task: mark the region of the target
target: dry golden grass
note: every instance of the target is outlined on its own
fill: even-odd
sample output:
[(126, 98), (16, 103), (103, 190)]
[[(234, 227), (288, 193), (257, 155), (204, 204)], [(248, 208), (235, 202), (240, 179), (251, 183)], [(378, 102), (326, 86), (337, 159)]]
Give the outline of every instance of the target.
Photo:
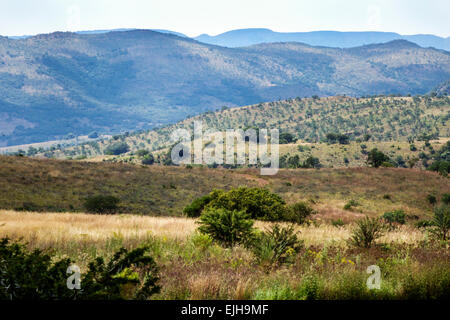
[[(194, 219), (174, 217), (155, 217), (131, 215), (98, 215), (74, 213), (42, 213), (20, 212), (0, 210), (0, 237), (23, 238), (26, 242), (33, 243), (38, 247), (47, 247), (57, 244), (73, 242), (87, 242), (102, 243), (113, 237), (119, 236), (125, 243), (129, 241), (135, 242), (144, 240), (151, 236), (169, 239), (183, 240), (192, 235), (197, 227)], [(327, 224), (318, 224), (320, 225), (300, 226), (296, 228), (300, 233), (300, 238), (304, 240), (306, 245), (322, 245), (326, 244), (343, 245), (350, 236), (353, 225), (349, 224), (343, 227), (337, 227)], [(389, 232), (379, 241), (402, 243), (414, 243), (423, 239), (424, 235), (418, 230), (407, 226), (403, 226), (394, 231)], [(255, 226), (260, 229), (266, 229), (272, 223), (257, 221)]]
[(0, 210), (0, 236), (4, 237), (7, 236), (14, 238), (22, 237), (26, 241), (37, 241), (43, 243), (55, 243), (73, 241), (88, 241), (99, 242), (104, 241), (109, 238), (118, 235), (126, 241), (131, 239), (135, 240), (144, 239), (151, 235), (176, 239), (184, 238), (193, 233), (196, 227), (194, 220), (185, 218), (163, 217), (155, 217), (131, 215), (100, 215), (69, 213), (42, 213), (20, 212)]

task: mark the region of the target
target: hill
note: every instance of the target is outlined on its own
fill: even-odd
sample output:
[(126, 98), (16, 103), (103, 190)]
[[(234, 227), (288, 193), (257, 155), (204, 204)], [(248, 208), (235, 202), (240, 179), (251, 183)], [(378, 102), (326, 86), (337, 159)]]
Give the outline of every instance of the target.
[(433, 35), (422, 34), (412, 35), (401, 35), (397, 33), (389, 32), (350, 32), (328, 31), (298, 32), (275, 32), (269, 29), (257, 28), (251, 28), (249, 29), (243, 29), (233, 30), (214, 36), (203, 34), (194, 39), (206, 43), (228, 47), (240, 47), (249, 46), (262, 43), (283, 42), (300, 42), (315, 46), (320, 46), (346, 48), (360, 46), (370, 44), (387, 42), (395, 40), (407, 40), (418, 44), (423, 47), (433, 47), (450, 51), (450, 37), (444, 38)]
[[(443, 193), (450, 193), (450, 186), (447, 178), (433, 172), (407, 169), (388, 168), (306, 169), (281, 169), (277, 175), (261, 177), (257, 169), (239, 169), (235, 170), (165, 166), (144, 166), (128, 164), (49, 160), (42, 160), (24, 157), (8, 156), (0, 156), (0, 177), (5, 183), (0, 184), (0, 209), (10, 209), (30, 211), (64, 211), (79, 212), (84, 210), (83, 203), (88, 196), (102, 194), (113, 195), (121, 199), (120, 212), (169, 216), (178, 216), (182, 214), (182, 209), (195, 198), (208, 193), (215, 188), (227, 189), (243, 185), (265, 187), (280, 195), (290, 204), (301, 200), (310, 202), (324, 219), (334, 219), (338, 217), (348, 220), (353, 220), (361, 214), (377, 215), (389, 210), (404, 209), (408, 214), (423, 217), (431, 213), (432, 207), (427, 200), (427, 194), (434, 194), (439, 200)], [(358, 204), (355, 210), (343, 210), (343, 205), (353, 198)]]
[[(353, 98), (339, 97), (294, 99), (264, 103), (243, 107), (205, 113), (159, 129), (116, 136), (111, 139), (104, 139), (71, 147), (54, 147), (50, 150), (45, 151), (45, 156), (63, 159), (81, 157), (91, 158), (103, 155), (108, 147), (121, 141), (128, 145), (131, 153), (144, 149), (153, 152), (170, 147), (170, 133), (179, 128), (191, 129), (194, 121), (202, 121), (205, 128), (221, 130), (255, 127), (260, 128), (277, 128), (283, 132), (292, 134), (299, 142), (280, 148), (281, 153), (299, 154), (302, 158), (311, 154), (320, 159), (325, 166), (363, 166), (365, 159), (361, 154), (361, 145), (365, 144), (366, 148), (377, 147), (387, 153), (393, 152), (392, 157), (417, 158), (421, 148), (424, 148), (424, 140), (450, 137), (450, 100), (447, 96), (395, 97), (381, 97)], [(338, 133), (348, 135), (350, 145), (330, 145), (324, 142), (328, 133)], [(298, 147), (306, 143), (308, 152), (299, 152)], [(411, 151), (410, 142), (415, 140), (417, 151)], [(344, 164), (344, 158), (348, 158), (348, 163)], [(438, 143), (433, 146), (439, 148)]]
[(282, 43), (264, 44), (242, 48), (225, 48), (201, 43), (191, 39), (170, 34), (144, 30), (90, 34), (56, 33), (15, 40), (0, 36), (0, 146), (14, 145), (62, 139), (69, 134), (86, 135), (93, 131), (105, 134), (144, 129), (175, 122), (188, 116), (224, 106), (238, 106), (301, 96), (346, 94), (353, 95), (404, 93), (421, 94), (426, 93), (450, 77), (450, 53), (430, 48), (426, 49), (404, 40), (349, 49), (315, 47), (298, 43)]

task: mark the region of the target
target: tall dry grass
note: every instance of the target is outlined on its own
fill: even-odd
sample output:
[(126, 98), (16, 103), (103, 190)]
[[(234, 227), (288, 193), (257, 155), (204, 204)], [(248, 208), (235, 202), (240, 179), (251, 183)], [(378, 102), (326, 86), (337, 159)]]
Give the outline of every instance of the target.
[[(184, 240), (194, 233), (197, 227), (196, 220), (178, 217), (159, 217), (128, 215), (97, 215), (77, 213), (37, 213), (0, 210), (0, 237), (21, 238), (25, 241), (37, 247), (49, 247), (63, 243), (78, 242), (100, 243), (106, 241), (112, 237), (120, 237), (125, 244), (130, 240), (134, 243), (146, 240), (150, 236), (171, 239)], [(300, 232), (300, 238), (304, 240), (306, 245), (321, 245), (328, 244), (343, 245), (350, 236), (353, 227), (352, 223), (338, 228), (328, 224), (296, 226), (296, 230)], [(423, 239), (424, 234), (415, 228), (404, 226), (388, 233), (379, 241), (402, 243), (414, 243)], [(272, 223), (257, 221), (254, 225), (260, 229), (267, 229)]]

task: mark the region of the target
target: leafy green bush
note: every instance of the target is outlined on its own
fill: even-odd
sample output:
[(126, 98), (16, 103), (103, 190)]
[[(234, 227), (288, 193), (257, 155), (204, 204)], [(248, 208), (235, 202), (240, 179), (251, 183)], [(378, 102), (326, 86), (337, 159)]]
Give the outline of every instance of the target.
[(314, 209), (310, 207), (307, 203), (303, 202), (299, 202), (287, 207), (282, 219), (284, 221), (294, 222), (299, 224), (303, 224), (309, 216), (315, 213)]
[(183, 213), (187, 216), (192, 218), (199, 217), (201, 213), (204, 208), (212, 199), (212, 198), (209, 194), (195, 199), (192, 203), (184, 208)]
[(119, 155), (125, 153), (129, 151), (129, 147), (127, 143), (123, 142), (119, 142), (108, 146), (104, 151), (105, 155)]
[(297, 140), (292, 133), (284, 132), (279, 135), (279, 144), (284, 144), (295, 143)]
[(370, 218), (366, 216), (365, 218), (361, 219), (356, 222), (356, 227), (353, 231), (350, 241), (353, 245), (360, 247), (369, 248), (373, 245), (376, 239), (380, 238), (383, 234), (384, 227), (380, 220), (376, 218)]
[(92, 196), (87, 198), (84, 204), (85, 209), (90, 213), (111, 214), (117, 212), (118, 208), (118, 205), (120, 201), (117, 197), (111, 196), (98, 195), (96, 196)]
[(286, 209), (284, 200), (279, 196), (263, 188), (257, 188), (239, 187), (226, 192), (222, 190), (215, 190), (210, 193), (211, 200), (207, 207), (220, 208), (231, 210), (244, 211), (249, 214), (252, 219), (258, 219), (270, 221), (278, 221), (283, 219)]
[(160, 288), (157, 284), (158, 278), (158, 269), (152, 257), (145, 255), (149, 248), (143, 247), (129, 251), (123, 248), (116, 252), (106, 264), (102, 257), (98, 257), (90, 263), (86, 274), (81, 273), (81, 289), (69, 290), (67, 286), (69, 276), (67, 273), (68, 267), (72, 265), (72, 261), (68, 258), (58, 259), (40, 250), (27, 251), (24, 245), (5, 238), (0, 241), (0, 300), (90, 300), (147, 299), (155, 293), (159, 292)]
[(246, 244), (252, 239), (254, 231), (253, 226), (253, 220), (250, 219), (250, 215), (244, 211), (230, 210), (222, 208), (207, 208), (201, 215), (198, 223), (201, 225), (198, 229), (199, 232), (210, 236), (215, 240), (229, 247), (231, 247), (237, 244)]
[(286, 227), (281, 227), (280, 225), (276, 224), (269, 229), (255, 237), (252, 246), (252, 251), (255, 255), (259, 263), (267, 264), (271, 265), (285, 263), (292, 260), (303, 247), (304, 245), (304, 241), (298, 239), (297, 234), (293, 225)]
[(405, 224), (405, 220), (406, 216), (403, 210), (393, 210), (395, 211), (385, 212), (382, 217), (385, 221), (386, 221), (391, 224), (394, 223)]
[(380, 151), (376, 148), (373, 148), (368, 154), (368, 156), (367, 161), (370, 166), (378, 168), (379, 167), (384, 163), (389, 162), (389, 157), (382, 152)]

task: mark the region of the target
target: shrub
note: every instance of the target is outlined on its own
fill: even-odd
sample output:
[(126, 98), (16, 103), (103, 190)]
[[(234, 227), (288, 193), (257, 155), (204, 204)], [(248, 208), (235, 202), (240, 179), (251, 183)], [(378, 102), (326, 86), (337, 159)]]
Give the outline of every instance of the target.
[(118, 205), (120, 201), (117, 197), (112, 196), (96, 195), (98, 196), (93, 196), (86, 199), (84, 206), (87, 211), (91, 213), (110, 214), (117, 212), (118, 208)]
[(210, 236), (215, 240), (229, 247), (233, 247), (236, 244), (245, 244), (249, 242), (253, 235), (253, 220), (250, 219), (250, 215), (244, 211), (230, 210), (219, 208), (207, 208), (201, 215), (198, 223), (201, 225), (198, 229), (199, 232)]
[(316, 157), (309, 156), (301, 166), (303, 168), (314, 168), (318, 169), (322, 166), (319, 159)]
[(440, 160), (436, 160), (429, 166), (428, 170), (435, 171), (444, 176), (447, 176), (450, 170), (450, 161)]
[(249, 214), (250, 218), (271, 221), (278, 221), (283, 219), (286, 209), (284, 200), (279, 196), (263, 188), (257, 188), (239, 187), (226, 192), (222, 190), (214, 190), (210, 194), (212, 199), (206, 207), (221, 208), (228, 210), (244, 211)]
[(149, 151), (144, 149), (140, 149), (142, 150), (139, 150), (135, 153), (140, 157), (144, 157), (149, 154)]
[(433, 194), (428, 194), (427, 197), (426, 196), (428, 202), (432, 205), (436, 204), (437, 201), (436, 196), (432, 195)]
[(148, 154), (146, 155), (145, 155), (141, 161), (142, 164), (145, 165), (150, 165), (154, 164), (154, 158), (152, 154)]
[(280, 144), (284, 144), (295, 143), (297, 140), (292, 133), (284, 132), (279, 135), (279, 142)]
[(24, 245), (5, 238), (0, 241), (0, 273), (2, 277), (0, 283), (0, 300), (90, 300), (147, 299), (155, 293), (159, 292), (160, 288), (157, 284), (158, 278), (158, 269), (152, 257), (145, 255), (149, 248), (143, 247), (129, 251), (123, 248), (116, 252), (106, 264), (101, 256), (90, 262), (86, 275), (81, 274), (81, 290), (71, 290), (67, 288), (68, 268), (73, 263), (69, 258), (58, 259), (40, 250), (27, 251)]
[(119, 143), (115, 143), (107, 147), (104, 152), (107, 155), (119, 155), (125, 153), (129, 151), (129, 147), (127, 143), (123, 142), (117, 142)]
[(298, 202), (286, 208), (286, 211), (284, 215), (282, 220), (284, 221), (295, 222), (293, 223), (303, 224), (309, 216), (315, 213), (314, 209), (309, 206), (306, 202)]
[(405, 220), (406, 216), (403, 210), (396, 210), (389, 212), (385, 212), (382, 217), (384, 220), (391, 224), (394, 223), (405, 224)]
[(201, 213), (204, 208), (212, 199), (212, 198), (209, 194), (195, 199), (192, 203), (184, 208), (183, 212), (187, 217), (196, 218), (194, 217), (199, 217)]
[(375, 218), (370, 218), (366, 216), (365, 218), (360, 220), (356, 222), (357, 225), (353, 232), (351, 237), (350, 242), (356, 246), (360, 247), (369, 248), (373, 245), (376, 239), (380, 238), (383, 234), (383, 225), (379, 219)]
[(377, 168), (383, 164), (384, 163), (389, 162), (390, 158), (376, 148), (374, 148), (368, 153), (368, 157), (367, 160), (368, 164), (372, 166)]
[(442, 205), (440, 206), (435, 208), (434, 212), (434, 216), (432, 221), (433, 225), (433, 227), (431, 231), (438, 239), (442, 240), (446, 240), (450, 237), (448, 235), (450, 228), (450, 206), (446, 205)]
[(270, 265), (285, 263), (291, 260), (303, 247), (303, 241), (298, 239), (297, 234), (293, 225), (286, 227), (282, 227), (276, 223), (269, 229), (259, 234), (254, 240), (252, 246), (252, 251), (255, 255), (259, 263), (266, 263)]
[(353, 200), (350, 200), (345, 204), (343, 208), (345, 209), (343, 210), (350, 210), (354, 207), (358, 206), (359, 205), (358, 202), (352, 199)]

